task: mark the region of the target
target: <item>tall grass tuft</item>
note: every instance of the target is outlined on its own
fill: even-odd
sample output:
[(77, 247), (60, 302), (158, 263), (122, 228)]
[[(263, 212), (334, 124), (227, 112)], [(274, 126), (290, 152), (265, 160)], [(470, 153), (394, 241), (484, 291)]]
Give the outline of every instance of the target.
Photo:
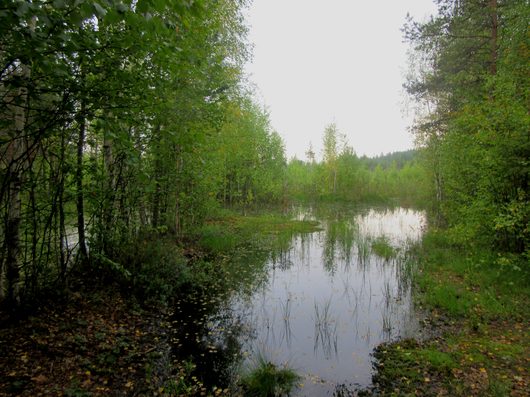
[(266, 359), (260, 355), (257, 360), (256, 367), (249, 373), (242, 378), (241, 383), (246, 396), (253, 397), (278, 397), (288, 395), (295, 388), (296, 383), (301, 377), (293, 370), (286, 367), (280, 367)]

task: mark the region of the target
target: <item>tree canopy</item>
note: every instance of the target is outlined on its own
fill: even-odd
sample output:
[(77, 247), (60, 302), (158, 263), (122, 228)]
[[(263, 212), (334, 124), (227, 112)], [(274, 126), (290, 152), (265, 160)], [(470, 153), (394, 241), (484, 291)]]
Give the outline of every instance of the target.
[(283, 142), (270, 126), (267, 113), (252, 102), (242, 76), (242, 67), (249, 55), (242, 13), (246, 2), (241, 0), (151, 1), (5, 1), (0, 8), (0, 179), (1, 251), (1, 290), (6, 302), (13, 304), (23, 296), (35, 294), (41, 287), (58, 279), (65, 281), (71, 263), (98, 262), (121, 269), (118, 258), (121, 245), (148, 229), (173, 232), (178, 236), (198, 225), (209, 211), (224, 203), (248, 203), (254, 200), (279, 200), (281, 193), (281, 174), (285, 165)]
[(415, 128), (417, 139), (427, 150), (427, 159), (434, 184), (435, 196), (441, 218), (452, 230), (455, 240), (462, 242), (481, 242), (508, 253), (524, 253), (528, 258), (530, 237), (528, 224), (530, 212), (528, 184), (530, 149), (530, 136), (528, 58), (528, 24), (530, 9), (526, 0), (455, 1), (451, 0), (438, 0), (438, 15), (423, 24), (410, 20), (403, 32), (414, 48), (416, 61), (406, 84), (407, 91), (421, 104), (421, 110)]

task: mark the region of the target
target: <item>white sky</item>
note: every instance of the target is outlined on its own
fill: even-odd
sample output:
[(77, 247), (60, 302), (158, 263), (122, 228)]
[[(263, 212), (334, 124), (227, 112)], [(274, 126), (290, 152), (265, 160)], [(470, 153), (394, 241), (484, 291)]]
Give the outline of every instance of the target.
[(349, 143), (359, 155), (372, 155), (413, 148), (413, 139), (407, 129), (411, 118), (404, 115), (404, 97), (402, 86), (407, 65), (407, 44), (403, 43), (401, 30), (407, 13), (422, 20), (436, 10), (431, 0), (255, 0), (246, 15), (249, 28), (249, 41), (254, 44), (253, 60), (246, 69), (250, 79), (257, 86), (258, 98), (269, 109), (273, 128), (278, 131), (285, 141), (288, 159), (295, 155), (300, 159), (306, 159), (305, 153), (311, 141), (319, 159), (321, 155), (322, 132), (327, 124), (335, 122), (340, 132), (347, 135)]

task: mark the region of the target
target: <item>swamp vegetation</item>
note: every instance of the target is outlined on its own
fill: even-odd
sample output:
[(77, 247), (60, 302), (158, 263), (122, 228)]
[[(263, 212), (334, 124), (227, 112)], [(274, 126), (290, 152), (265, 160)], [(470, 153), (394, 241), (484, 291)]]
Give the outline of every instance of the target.
[(147, 1), (5, 1), (0, 7), (0, 395), (50, 395), (83, 396), (129, 395), (176, 396), (382, 395), (525, 396), (530, 386), (529, 277), (530, 248), (529, 205), (530, 137), (528, 56), (530, 8), (526, 0), (437, 0), (438, 13), (426, 22), (408, 21), (402, 31), (411, 45), (411, 66), (404, 85), (417, 107), (415, 126), (418, 149), (371, 158), (361, 157), (333, 123), (323, 130), (321, 161), (309, 143), (305, 159), (287, 159), (282, 138), (270, 125), (268, 112), (255, 102), (242, 68), (251, 55), (244, 22), (245, 0)]

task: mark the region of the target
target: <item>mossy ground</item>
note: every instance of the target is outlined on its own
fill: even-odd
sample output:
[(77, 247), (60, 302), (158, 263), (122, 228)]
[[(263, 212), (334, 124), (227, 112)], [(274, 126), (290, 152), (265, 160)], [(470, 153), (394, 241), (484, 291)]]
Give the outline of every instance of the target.
[(522, 266), (501, 267), (502, 260), (486, 251), (466, 251), (452, 245), (439, 232), (427, 235), (419, 252), (419, 271), (416, 277), (417, 289), (417, 303), (428, 313), (427, 324), (435, 336), (425, 341), (406, 340), (395, 343), (381, 345), (375, 352), (376, 359), (375, 390), (365, 393), (387, 396), (527, 396), (530, 388), (530, 324), (528, 275)]

